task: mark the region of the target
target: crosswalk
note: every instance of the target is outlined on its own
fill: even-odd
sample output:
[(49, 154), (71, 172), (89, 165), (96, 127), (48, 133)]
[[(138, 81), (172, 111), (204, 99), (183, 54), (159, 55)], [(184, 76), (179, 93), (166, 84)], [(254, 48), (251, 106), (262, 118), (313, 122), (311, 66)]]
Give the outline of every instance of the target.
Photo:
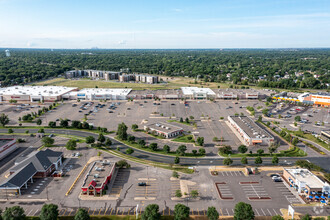
[(244, 173), (241, 171), (221, 171), (223, 172), (218, 172), (218, 176), (244, 176)]

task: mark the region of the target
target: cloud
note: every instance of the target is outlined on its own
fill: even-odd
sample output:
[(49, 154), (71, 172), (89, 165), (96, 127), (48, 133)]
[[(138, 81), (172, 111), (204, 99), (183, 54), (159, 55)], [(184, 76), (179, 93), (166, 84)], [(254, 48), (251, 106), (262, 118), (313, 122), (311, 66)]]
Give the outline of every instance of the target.
[(126, 45), (127, 43), (127, 41), (125, 40), (121, 40), (117, 43), (120, 45)]
[(172, 11), (177, 12), (183, 12), (183, 10), (178, 8), (173, 8)]

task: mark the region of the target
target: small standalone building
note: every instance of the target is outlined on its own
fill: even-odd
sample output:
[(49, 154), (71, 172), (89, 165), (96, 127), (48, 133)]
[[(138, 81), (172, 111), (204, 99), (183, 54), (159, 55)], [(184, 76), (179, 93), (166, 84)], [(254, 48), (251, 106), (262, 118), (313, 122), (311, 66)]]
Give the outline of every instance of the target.
[(10, 153), (17, 149), (16, 140), (17, 139), (12, 139), (6, 138), (8, 139), (1, 138), (0, 141), (0, 160), (7, 156)]
[(160, 122), (162, 123), (155, 123), (147, 125), (144, 126), (144, 130), (148, 132), (150, 132), (156, 135), (161, 136), (165, 138), (170, 138), (175, 137), (183, 133), (183, 128), (179, 127), (166, 123)]
[(83, 184), (81, 188), (82, 192), (81, 193), (82, 195), (95, 196), (100, 196), (105, 189), (106, 191), (106, 186), (110, 181), (113, 176), (115, 169), (115, 163), (111, 163), (106, 160), (102, 160), (104, 161), (96, 161), (90, 165), (89, 171), (88, 172), (84, 180)]
[(319, 137), (324, 141), (329, 144), (330, 144), (330, 130), (326, 130), (328, 131), (321, 131), (320, 136)]
[(330, 189), (329, 184), (323, 181), (307, 169), (284, 169), (283, 174), (284, 179), (290, 184), (290, 186), (297, 190), (298, 192), (304, 194), (308, 196), (313, 194), (315, 195), (319, 195), (326, 191), (326, 192), (330, 193)]
[(15, 162), (15, 166), (9, 170), (10, 176), (5, 181), (0, 184), (0, 190), (5, 190), (5, 193), (21, 194), (21, 188), (23, 187), (27, 188), (29, 180), (32, 184), (34, 178), (42, 178), (50, 176), (54, 171), (58, 170), (62, 163), (63, 152), (58, 152), (48, 149), (44, 151), (37, 151), (33, 152), (26, 157), (19, 157)]
[(230, 124), (237, 132), (235, 132), (237, 136), (239, 136), (239, 140), (243, 140), (243, 144), (248, 145), (246, 146), (261, 145), (270, 145), (268, 144), (274, 141), (274, 137), (258, 125), (250, 118), (246, 116), (228, 116), (228, 120)]
[(215, 99), (216, 97), (216, 93), (209, 88), (205, 88), (191, 87), (181, 87), (181, 89), (183, 94), (183, 98), (190, 99), (207, 99), (211, 98)]

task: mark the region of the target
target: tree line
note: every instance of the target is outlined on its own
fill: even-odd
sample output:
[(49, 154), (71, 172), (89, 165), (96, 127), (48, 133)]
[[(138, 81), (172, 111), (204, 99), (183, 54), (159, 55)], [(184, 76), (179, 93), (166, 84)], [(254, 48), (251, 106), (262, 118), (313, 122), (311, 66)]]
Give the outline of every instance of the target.
[[(134, 50), (62, 50), (36, 49), (11, 49), (11, 56), (6, 58), (4, 48), (0, 52), (0, 80), (4, 86), (29, 83), (61, 75), (67, 70), (78, 69), (93, 69), (119, 71), (123, 68), (128, 68), (133, 72), (164, 75), (169, 76), (187, 76), (201, 79), (207, 82), (223, 82), (230, 81), (236, 84), (246, 85), (251, 84), (256, 84), (263, 87), (288, 88), (326, 88), (326, 83), (330, 83), (330, 74), (329, 70), (330, 60), (330, 49), (301, 49), (293, 50), (275, 49), (271, 50), (261, 49), (221, 50)], [(303, 76), (296, 76), (295, 72), (302, 72)], [(259, 76), (265, 77), (265, 80), (259, 82)], [(282, 79), (286, 75), (290, 75), (290, 79)], [(318, 79), (314, 78), (313, 74), (319, 75)], [(229, 79), (226, 74), (230, 74)]]

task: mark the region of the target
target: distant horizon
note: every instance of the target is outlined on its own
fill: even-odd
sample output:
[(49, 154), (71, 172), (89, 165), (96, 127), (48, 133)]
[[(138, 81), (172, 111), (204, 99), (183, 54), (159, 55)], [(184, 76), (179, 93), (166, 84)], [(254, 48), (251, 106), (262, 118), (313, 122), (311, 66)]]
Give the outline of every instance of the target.
[(40, 48), (16, 47), (18, 48), (12, 47), (13, 48), (5, 47), (0, 47), (1, 50), (5, 50), (7, 49), (9, 50), (14, 49), (12, 50), (18, 49), (39, 50), (290, 50), (319, 49), (330, 49), (330, 47), (297, 47), (277, 48), (265, 48), (267, 47), (261, 48), (256, 48), (258, 47), (252, 48), (50, 48), (44, 47), (46, 48)]

